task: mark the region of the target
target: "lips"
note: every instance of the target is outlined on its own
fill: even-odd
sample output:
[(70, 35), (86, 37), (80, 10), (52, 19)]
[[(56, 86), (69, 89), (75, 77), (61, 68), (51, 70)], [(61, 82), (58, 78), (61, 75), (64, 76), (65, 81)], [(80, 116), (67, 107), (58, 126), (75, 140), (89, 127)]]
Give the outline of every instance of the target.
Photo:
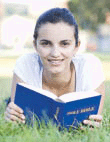
[(59, 65), (65, 60), (63, 59), (48, 59), (49, 63), (53, 65)]
[(63, 61), (65, 59), (48, 59), (48, 61)]

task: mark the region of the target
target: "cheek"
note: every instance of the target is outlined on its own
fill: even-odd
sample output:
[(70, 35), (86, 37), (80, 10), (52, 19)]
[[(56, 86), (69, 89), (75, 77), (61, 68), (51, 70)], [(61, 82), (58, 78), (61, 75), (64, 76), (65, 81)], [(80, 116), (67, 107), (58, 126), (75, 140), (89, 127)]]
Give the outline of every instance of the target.
[(38, 54), (38, 55), (42, 57), (43, 56), (45, 56), (46, 52), (45, 53), (45, 49), (44, 49), (40, 46), (39, 45), (36, 49), (36, 50)]
[(65, 52), (65, 56), (71, 58), (74, 56), (74, 49), (67, 49)]
[(43, 50), (39, 49), (41, 50), (38, 50), (38, 53), (42, 61), (45, 62), (45, 59), (46, 61), (49, 55), (49, 51), (44, 49)]

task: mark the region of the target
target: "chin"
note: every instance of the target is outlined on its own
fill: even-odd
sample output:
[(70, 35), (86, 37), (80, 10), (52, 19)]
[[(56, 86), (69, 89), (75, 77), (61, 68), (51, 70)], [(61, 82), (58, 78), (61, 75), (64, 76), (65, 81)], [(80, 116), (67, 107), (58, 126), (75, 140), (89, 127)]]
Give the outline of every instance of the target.
[(50, 73), (53, 74), (59, 74), (63, 72), (64, 72), (64, 70), (56, 68), (56, 69), (49, 70)]

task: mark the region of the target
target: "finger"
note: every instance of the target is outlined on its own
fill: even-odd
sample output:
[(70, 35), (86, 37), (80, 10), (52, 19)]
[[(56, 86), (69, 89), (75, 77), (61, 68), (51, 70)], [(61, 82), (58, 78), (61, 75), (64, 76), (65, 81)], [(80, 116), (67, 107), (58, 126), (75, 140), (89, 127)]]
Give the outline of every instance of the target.
[(10, 113), (8, 114), (14, 115), (18, 117), (23, 120), (25, 119), (25, 116), (23, 114), (19, 113), (18, 112), (14, 110), (9, 108), (10, 107), (7, 107), (6, 112), (6, 113)]
[(8, 122), (13, 122), (17, 124), (17, 122), (15, 121), (10, 120), (8, 117), (5, 117), (5, 120)]
[[(86, 128), (82, 126), (80, 128), (81, 131), (86, 131)], [(95, 129), (93, 127), (92, 128), (91, 126), (90, 129), (91, 131)]]
[(22, 123), (20, 122), (25, 123), (25, 120), (21, 120), (21, 119), (15, 116), (8, 113), (6, 113), (6, 115), (5, 119), (8, 120), (15, 121), (20, 123)]
[(91, 120), (98, 121), (96, 122), (101, 122), (103, 118), (102, 115), (90, 115), (89, 118)]
[(13, 103), (15, 102), (10, 102), (12, 103), (9, 103), (8, 107), (11, 109), (13, 109), (19, 113), (23, 113), (23, 111), (20, 107), (15, 104)]
[(82, 126), (80, 126), (80, 130), (84, 131), (86, 129)]
[(5, 115), (5, 120), (9, 122), (13, 122), (6, 116)]
[[(13, 121), (7, 117), (5, 117), (5, 120), (8, 122), (12, 122), (16, 124), (18, 124), (16, 120), (15, 122), (13, 119)], [(19, 121), (19, 123), (25, 123), (25, 121), (21, 122), (23, 121)]]
[(95, 121), (88, 120), (84, 120), (83, 123), (84, 125), (88, 125), (94, 127), (100, 127), (100, 123)]

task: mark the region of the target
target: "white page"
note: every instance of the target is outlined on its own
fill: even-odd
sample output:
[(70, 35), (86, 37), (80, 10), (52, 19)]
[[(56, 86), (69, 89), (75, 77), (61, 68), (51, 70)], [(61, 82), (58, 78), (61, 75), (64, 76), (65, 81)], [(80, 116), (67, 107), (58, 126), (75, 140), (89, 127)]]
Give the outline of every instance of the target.
[(58, 97), (54, 94), (46, 90), (39, 88), (34, 87), (34, 86), (23, 83), (18, 83), (19, 85), (24, 86), (24, 87), (34, 91), (37, 92), (38, 92), (43, 95), (53, 99), (56, 100), (57, 98)]
[(59, 102), (64, 102), (64, 103), (68, 102), (82, 99), (87, 98), (94, 96), (97, 96), (101, 94), (95, 91), (80, 92), (73, 92), (65, 94), (59, 97), (58, 97), (54, 94), (46, 90), (39, 88), (34, 87), (34, 86), (23, 83), (18, 83), (18, 84), (27, 88), (36, 92), (38, 92), (43, 95), (53, 99), (54, 100), (58, 101)]
[(74, 92), (66, 94), (63, 95), (59, 97), (59, 101), (60, 100), (64, 102), (68, 102), (82, 99), (91, 97), (100, 95), (101, 94), (95, 91), (88, 91), (86, 92)]

